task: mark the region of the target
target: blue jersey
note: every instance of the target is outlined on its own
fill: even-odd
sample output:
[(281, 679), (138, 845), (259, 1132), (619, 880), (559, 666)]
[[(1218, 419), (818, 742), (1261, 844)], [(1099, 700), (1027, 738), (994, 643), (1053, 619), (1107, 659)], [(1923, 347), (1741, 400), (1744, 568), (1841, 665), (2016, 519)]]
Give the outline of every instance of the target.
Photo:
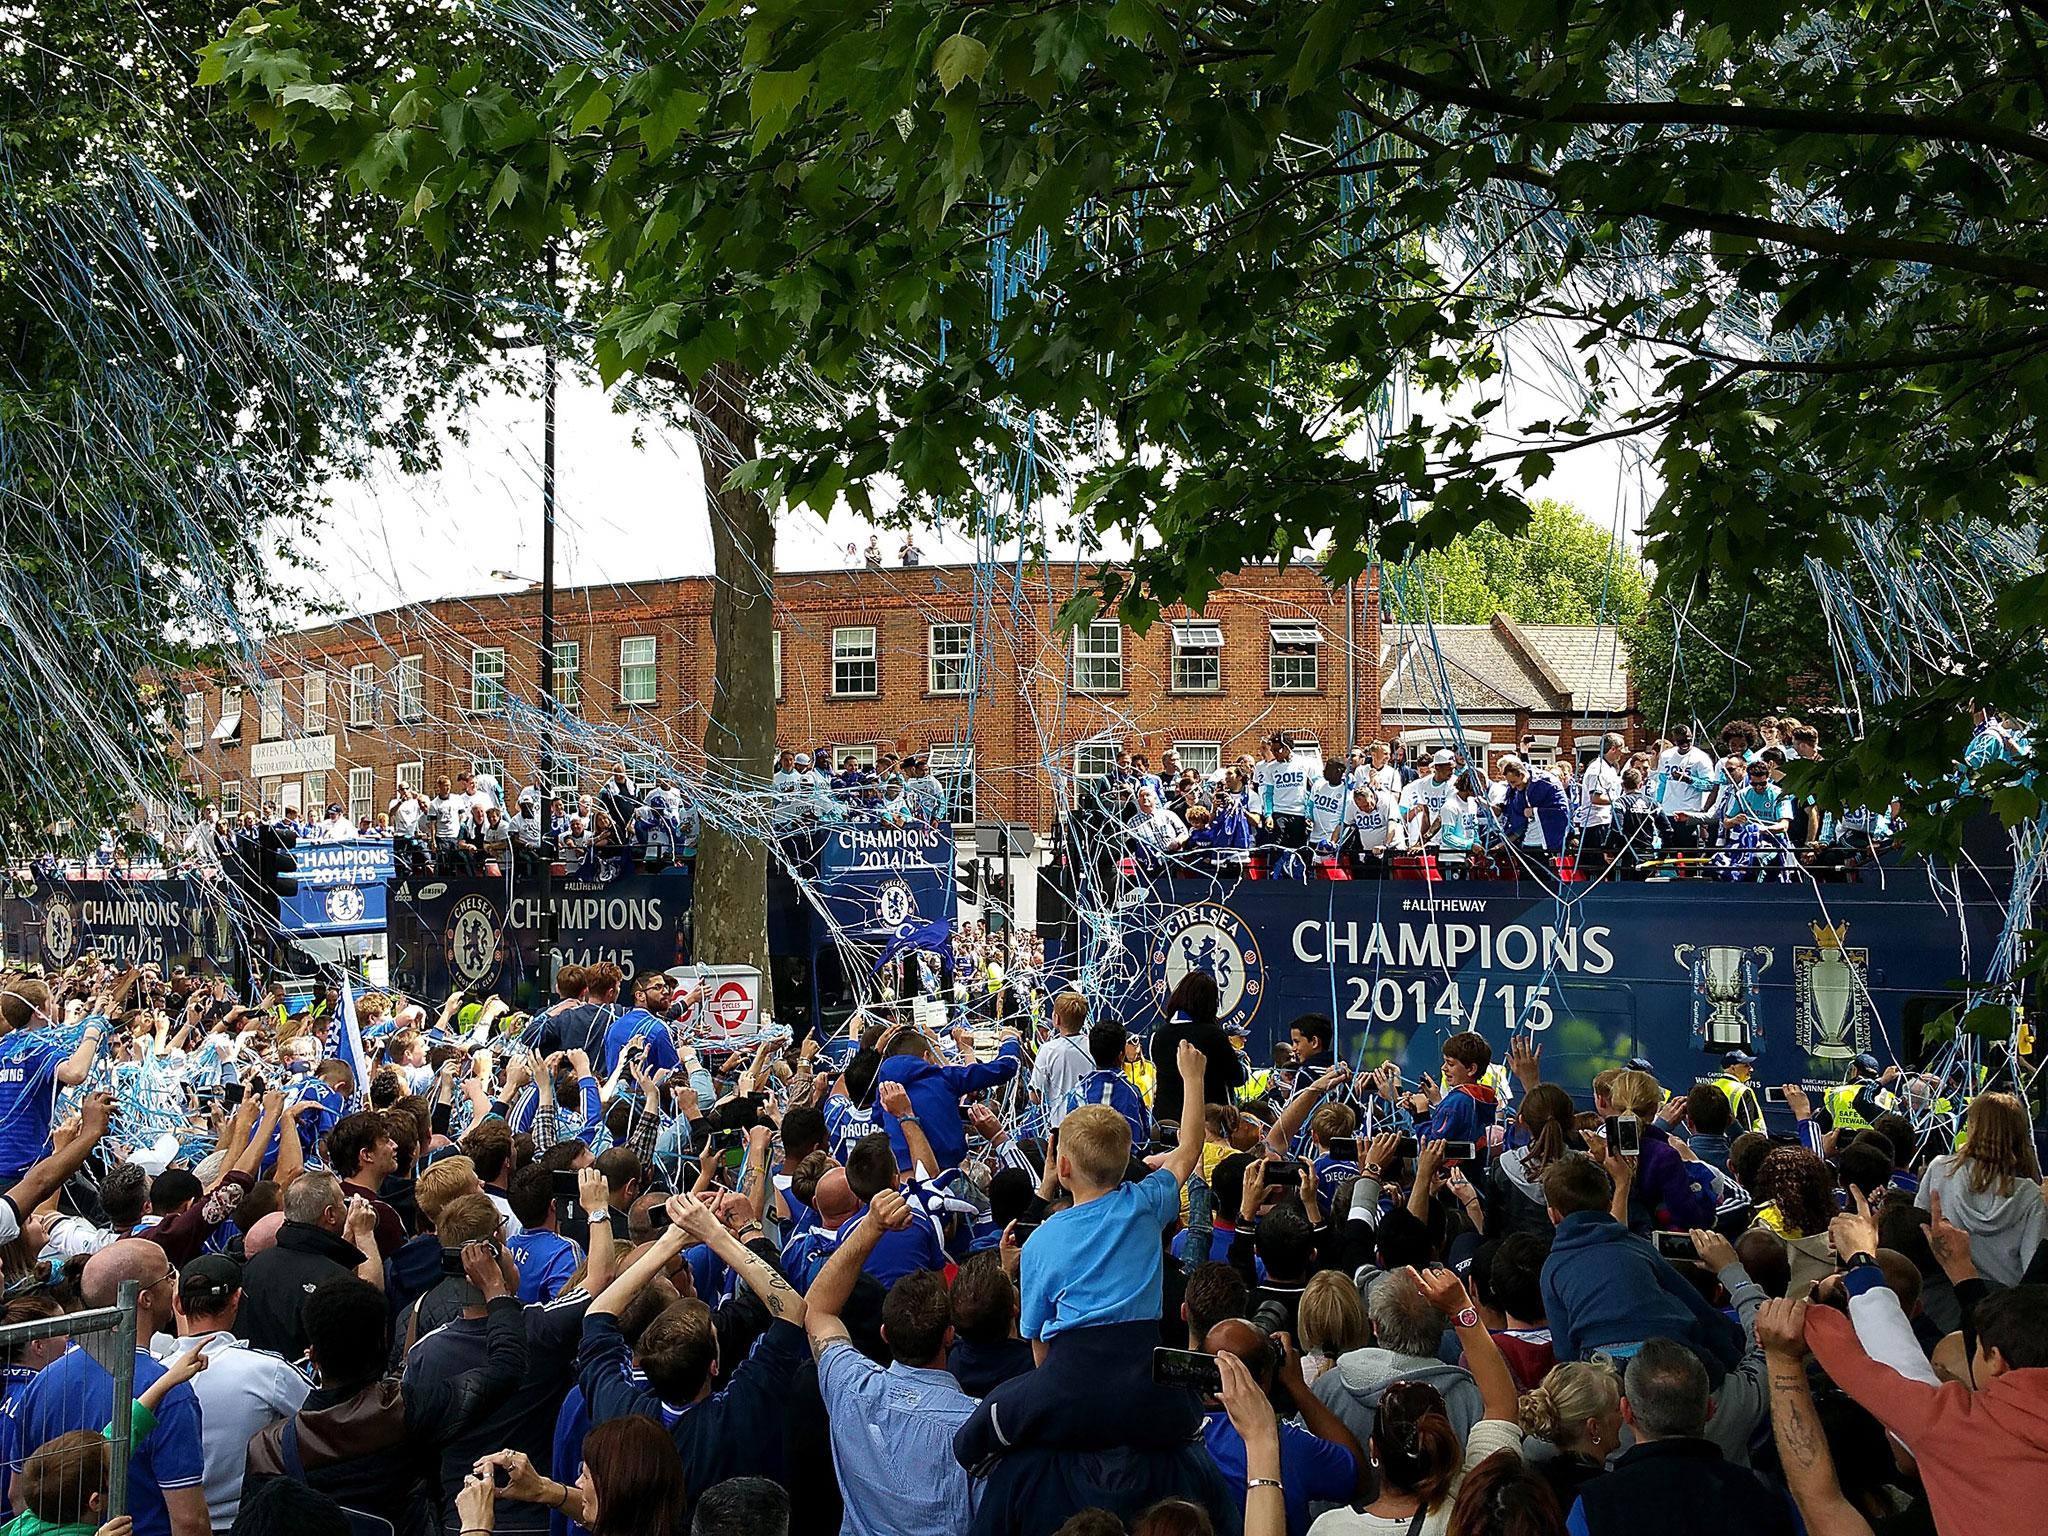
[(1133, 1147), (1144, 1147), (1149, 1137), (1149, 1122), (1144, 1102), (1134, 1086), (1119, 1071), (1098, 1069), (1083, 1077), (1066, 1096), (1062, 1109), (1063, 1116), (1084, 1105), (1100, 1104), (1116, 1110), (1130, 1124)]
[[(135, 1536), (171, 1536), (164, 1490), (203, 1487), (205, 1469), (199, 1401), (189, 1383), (173, 1387), (157, 1410), (155, 1430), (134, 1443), (130, 1456), (129, 1501)], [(104, 1432), (113, 1417), (112, 1376), (84, 1351), (74, 1346), (40, 1373), (24, 1393), (18, 1427), (20, 1446), (30, 1450), (72, 1431)], [(166, 1368), (144, 1351), (136, 1351), (134, 1387), (137, 1397), (164, 1374)]]
[(605, 1032), (603, 1046), (603, 1071), (608, 1076), (615, 1071), (622, 1055), (632, 1040), (638, 1038), (646, 1041), (643, 1065), (649, 1071), (680, 1068), (681, 1062), (665, 1023), (644, 1009), (635, 1008), (614, 1019)]
[(56, 1069), (72, 1052), (44, 1030), (15, 1033), (0, 1044), (0, 1175), (17, 1175), (52, 1153), (51, 1132), (57, 1088)]

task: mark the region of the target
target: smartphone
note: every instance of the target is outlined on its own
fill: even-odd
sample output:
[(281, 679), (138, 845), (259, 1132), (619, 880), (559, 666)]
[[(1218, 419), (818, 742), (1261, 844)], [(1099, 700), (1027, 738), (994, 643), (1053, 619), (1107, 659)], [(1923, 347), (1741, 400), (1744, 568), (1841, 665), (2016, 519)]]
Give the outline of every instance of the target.
[(1686, 1232), (1659, 1231), (1654, 1234), (1654, 1244), (1659, 1255), (1667, 1259), (1695, 1260), (1698, 1256), (1692, 1236)]
[(1329, 1140), (1329, 1155), (1335, 1160), (1356, 1164), (1358, 1159), (1358, 1141), (1356, 1137), (1338, 1137)]
[(1447, 1140), (1443, 1147), (1444, 1160), (1452, 1162), (1471, 1160), (1477, 1157), (1477, 1144), (1469, 1140)]
[(670, 1215), (665, 1205), (650, 1206), (646, 1212), (649, 1230), (654, 1234), (658, 1234), (672, 1224)]
[(1042, 1226), (1042, 1219), (1016, 1218), (1011, 1225), (1011, 1230), (1020, 1248), (1030, 1234)]
[(1774, 1104), (1782, 1104), (1786, 1102), (1783, 1087), (1763, 1087), (1762, 1092), (1762, 1098), (1764, 1102)]
[(1222, 1385), (1220, 1369), (1214, 1355), (1196, 1351), (1158, 1347), (1153, 1352), (1152, 1378), (1155, 1384), (1187, 1388), (1200, 1393), (1215, 1395), (1220, 1394)]
[(1298, 1184), (1304, 1165), (1295, 1158), (1269, 1160), (1266, 1164), (1264, 1174), (1266, 1185), (1270, 1187)]
[(219, 1090), (221, 1101), (225, 1107), (231, 1110), (239, 1106), (245, 1096), (245, 1085), (237, 1081), (229, 1081), (221, 1083)]
[(577, 1225), (582, 1216), (578, 1200), (578, 1174), (572, 1170), (556, 1170), (551, 1173), (551, 1197), (555, 1212), (558, 1232), (565, 1235)]
[(1639, 1156), (1641, 1147), (1641, 1122), (1632, 1112), (1607, 1118), (1605, 1123), (1606, 1139), (1609, 1150), (1617, 1155), (1633, 1157)]

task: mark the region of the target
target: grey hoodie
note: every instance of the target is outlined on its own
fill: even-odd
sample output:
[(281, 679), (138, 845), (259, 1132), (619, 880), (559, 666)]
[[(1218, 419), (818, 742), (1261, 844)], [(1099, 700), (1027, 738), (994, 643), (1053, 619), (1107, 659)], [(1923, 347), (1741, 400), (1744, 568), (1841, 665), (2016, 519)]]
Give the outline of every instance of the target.
[(1920, 1184), (1915, 1203), (1921, 1210), (1931, 1209), (1931, 1196), (1939, 1194), (1946, 1219), (1970, 1234), (1972, 1259), (1985, 1280), (2002, 1287), (2018, 1286), (2030, 1261), (2048, 1233), (2048, 1208), (2038, 1184), (2023, 1177), (2016, 1178), (2009, 1193), (2001, 1195), (1995, 1185), (1979, 1193), (1970, 1190), (1967, 1157), (1954, 1153), (1931, 1162)]
[(1396, 1353), (1374, 1345), (1344, 1354), (1312, 1386), (1313, 1393), (1348, 1427), (1364, 1447), (1372, 1433), (1380, 1396), (1388, 1386), (1400, 1381), (1426, 1383), (1438, 1389), (1445, 1401), (1447, 1413), (1462, 1442), (1469, 1436), (1473, 1424), (1483, 1416), (1480, 1394), (1474, 1379), (1466, 1369), (1439, 1360)]

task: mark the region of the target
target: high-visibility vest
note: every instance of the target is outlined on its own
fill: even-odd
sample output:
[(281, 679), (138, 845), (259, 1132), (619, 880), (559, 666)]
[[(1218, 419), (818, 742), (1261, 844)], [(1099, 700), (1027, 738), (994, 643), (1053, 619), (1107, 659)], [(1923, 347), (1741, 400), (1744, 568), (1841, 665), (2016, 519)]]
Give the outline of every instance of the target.
[(1734, 1123), (1739, 1132), (1759, 1128), (1762, 1123), (1761, 1109), (1755, 1091), (1745, 1082), (1725, 1073), (1712, 1079), (1712, 1085), (1723, 1094), (1729, 1103)]
[(1869, 1122), (1855, 1107), (1863, 1085), (1859, 1082), (1827, 1089), (1824, 1101), (1829, 1112), (1833, 1127), (1839, 1131), (1859, 1131), (1868, 1127)]

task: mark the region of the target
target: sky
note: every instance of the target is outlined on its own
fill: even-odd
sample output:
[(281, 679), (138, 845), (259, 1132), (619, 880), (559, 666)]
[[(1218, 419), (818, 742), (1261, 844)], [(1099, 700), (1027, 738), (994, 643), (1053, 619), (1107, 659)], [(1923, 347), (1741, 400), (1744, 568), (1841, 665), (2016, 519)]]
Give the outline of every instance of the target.
[[(431, 474), (410, 476), (391, 471), (339, 486), (324, 528), (312, 551), (326, 590), (347, 611), (368, 612), (451, 596), (471, 596), (515, 589), (539, 578), (541, 545), (541, 406), (539, 400), (500, 392), (485, 398), (466, 420), (467, 440), (445, 439), (443, 465)], [(635, 442), (635, 421), (614, 412), (595, 379), (569, 370), (559, 395), (557, 583), (566, 587), (710, 573), (712, 562), (703, 481), (694, 444), (685, 432), (642, 428), (643, 441)], [(1620, 521), (1628, 538), (1654, 484), (1605, 446), (1558, 455), (1557, 469), (1531, 492), (1570, 502), (1603, 527)], [(778, 522), (777, 566), (788, 572), (856, 564), (872, 527), (845, 513), (826, 520), (805, 510), (790, 510)], [(1552, 349), (1531, 347), (1511, 368), (1506, 419), (1527, 420), (1551, 414)], [(926, 563), (972, 563), (974, 540), (958, 528), (918, 533)], [(902, 535), (884, 529), (880, 538), (893, 565)]]

